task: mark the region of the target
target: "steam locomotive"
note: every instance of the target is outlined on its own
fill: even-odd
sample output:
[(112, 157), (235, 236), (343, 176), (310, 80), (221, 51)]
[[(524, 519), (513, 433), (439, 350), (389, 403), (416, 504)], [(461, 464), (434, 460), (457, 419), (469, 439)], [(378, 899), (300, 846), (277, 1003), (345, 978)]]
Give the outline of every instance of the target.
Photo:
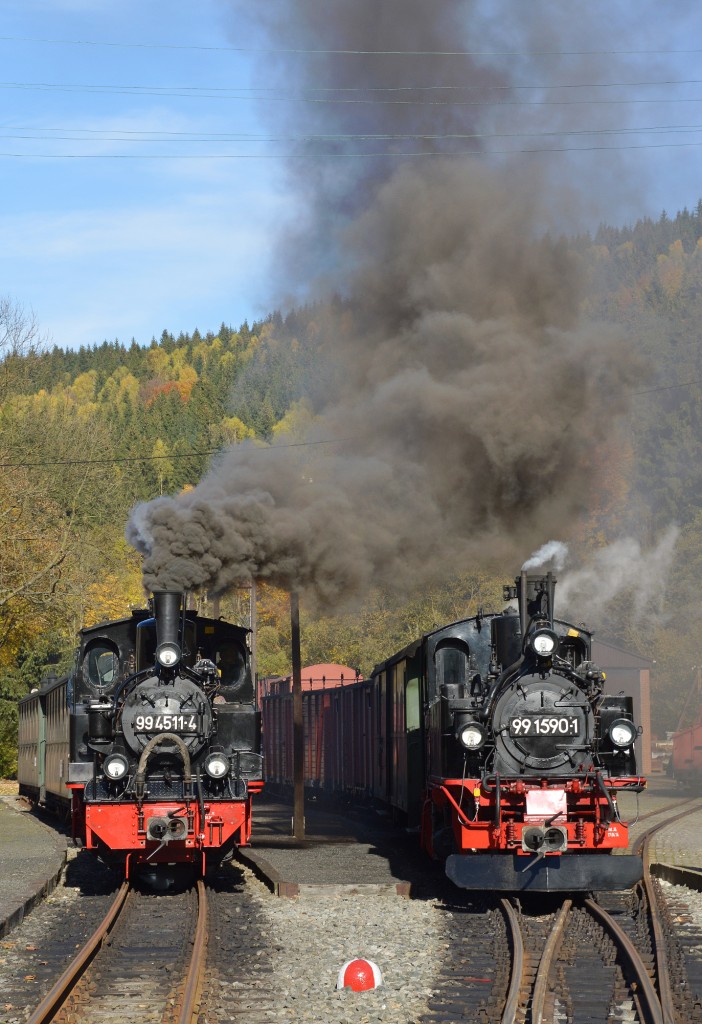
[(137, 873), (168, 888), (178, 866), (191, 865), (201, 872), (250, 838), (252, 796), (263, 788), (259, 714), (255, 709), (246, 629), (187, 610), (184, 594), (164, 590), (153, 595), (150, 609), (133, 611), (131, 617), (83, 629), (74, 672), (20, 701), (19, 772), (20, 792), (55, 803), (70, 796), (74, 835), (109, 864), (124, 867), (127, 877)]
[[(524, 573), (505, 592), (505, 600), (519, 604), (498, 614), (482, 614), (428, 633), (375, 668), (370, 678), (348, 686), (303, 693), (307, 742), (305, 773), (307, 786), (356, 798), (369, 797), (418, 830), (423, 849), (445, 862), (447, 874), (459, 888), (515, 891), (581, 891), (630, 888), (642, 875), (641, 858), (612, 852), (628, 847), (628, 829), (619, 812), (618, 795), (623, 791), (640, 791), (646, 784), (637, 774), (634, 747), (638, 734), (631, 697), (605, 695), (605, 675), (591, 662), (591, 633), (553, 616), (555, 578)], [(267, 779), (281, 784), (290, 781), (275, 756), (290, 728), (280, 703), (291, 698), (273, 693), (263, 701), (265, 751), (271, 755)]]

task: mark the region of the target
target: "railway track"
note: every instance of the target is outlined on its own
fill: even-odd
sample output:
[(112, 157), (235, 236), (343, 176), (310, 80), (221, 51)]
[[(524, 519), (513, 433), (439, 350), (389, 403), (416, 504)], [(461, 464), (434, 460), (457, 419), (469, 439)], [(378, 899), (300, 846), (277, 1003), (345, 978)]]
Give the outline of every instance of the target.
[(622, 1019), (637, 1020), (642, 1024), (663, 1024), (660, 1003), (650, 975), (650, 957), (631, 933), (636, 931), (636, 919), (626, 912), (625, 901), (612, 899), (607, 910), (591, 898), (579, 902), (565, 901), (555, 919), (541, 953), (534, 983), (526, 985), (517, 1013), (503, 1016), (503, 1021), (527, 1021), (531, 1024), (543, 1024), (557, 1020), (597, 1020)]
[(116, 1024), (134, 1024), (142, 1019), (160, 1020), (167, 1024), (193, 1024), (202, 985), (207, 944), (207, 898), (204, 883), (199, 881), (196, 889), (184, 893), (161, 896), (139, 894), (124, 882), (104, 919), (29, 1018), (27, 1024), (46, 1024), (78, 1021), (82, 1024), (102, 1024), (108, 1018)]
[(200, 1018), (211, 1024), (241, 1020), (250, 1024), (269, 1019), (276, 1002), (270, 986), (270, 948), (261, 934), (244, 880), (228, 872), (184, 892), (160, 896), (141, 893), (123, 884), (104, 918), (38, 1006), (26, 1020), (26, 1024), (106, 1024), (138, 1024), (143, 1021), (167, 1024), (194, 1024)]
[[(630, 897), (609, 894), (607, 909), (593, 899), (539, 898), (552, 906), (537, 908), (533, 900), (502, 899), (487, 915), (491, 919), (490, 942), (487, 938), (484, 915), (476, 914), (473, 921), (458, 921), (454, 961), (448, 968), (431, 1003), (431, 1012), (423, 1018), (424, 1024), (464, 1020), (488, 1024), (541, 1024), (619, 1020), (650, 1024), (665, 1024), (652, 976), (650, 951), (640, 935), (641, 928)], [(475, 971), (477, 949), (482, 948), (481, 972)]]
[[(690, 940), (683, 955), (676, 934), (674, 917), (649, 866), (650, 845), (657, 832), (689, 815), (691, 803), (699, 809), (699, 801), (678, 801), (674, 809), (687, 808), (671, 817), (670, 808), (650, 813), (646, 818), (663, 817), (638, 838), (635, 849), (644, 859), (644, 879), (632, 893), (598, 893), (589, 898), (529, 897), (502, 899), (488, 913), (492, 928), (488, 935), (478, 904), (461, 914), (453, 912), (450, 932), (455, 936), (455, 962), (445, 969), (424, 1024), (463, 1020), (489, 1024), (546, 1024), (619, 1020), (650, 1024), (690, 1024), (702, 1021), (702, 1002), (687, 975), (702, 958), (702, 945)], [(702, 891), (702, 874), (695, 874), (696, 887)], [(476, 963), (482, 963), (483, 972), (470, 969)], [(702, 984), (702, 962), (697, 973)], [(460, 994), (461, 978), (467, 983)]]
[[(587, 974), (581, 955), (578, 965), (580, 973), (571, 973), (570, 984), (564, 984), (569, 954), (577, 964), (579, 943), (573, 939), (583, 924), (577, 917), (588, 914), (614, 945), (617, 978), (609, 1007), (602, 1020), (627, 1013), (626, 998), (622, 999), (622, 983), (628, 988), (631, 1007), (641, 1024), (688, 1024), (698, 1018), (688, 998), (690, 987), (680, 968), (680, 956), (675, 956), (676, 942), (671, 916), (650, 868), (650, 845), (657, 832), (687, 816), (694, 801), (683, 801), (675, 806), (685, 806), (686, 810), (672, 816), (668, 813), (663, 820), (648, 828), (637, 840), (634, 850), (643, 856), (644, 874), (641, 884), (629, 898), (619, 894), (603, 893), (596, 899), (585, 899), (580, 908), (569, 900), (563, 904), (540, 956), (536, 982), (527, 998), (522, 1000), (521, 1018), (531, 1024), (541, 1024), (556, 1019), (560, 1004), (574, 1020), (578, 1017), (573, 1004), (581, 997), (582, 980)], [(603, 938), (585, 928), (589, 949), (602, 949), (604, 965), (607, 959)], [(596, 1005), (599, 997), (590, 983), (590, 995), (584, 1002)], [(674, 982), (671, 970), (671, 950), (678, 965)], [(517, 1015), (507, 1012), (504, 1021), (517, 1019)], [(596, 985), (601, 999), (606, 984)], [(594, 976), (604, 979), (606, 971)], [(567, 945), (573, 948), (568, 955)]]
[[(212, 879), (208, 892), (209, 902), (209, 931), (210, 939), (200, 1007), (200, 1019), (208, 1024), (231, 1024), (236, 1021), (251, 1024), (274, 1021), (279, 997), (272, 961), (275, 947), (275, 937), (271, 936), (262, 922), (248, 893), (246, 881), (229, 873)], [(304, 945), (304, 935), (299, 935), (299, 942)]]
[[(690, 985), (680, 952), (669, 906), (662, 894), (660, 885), (653, 873), (650, 854), (652, 842), (657, 832), (686, 817), (689, 810), (668, 818), (652, 827), (636, 840), (635, 851), (641, 853), (644, 866), (644, 874), (641, 886), (641, 894), (649, 918), (655, 962), (655, 978), (662, 1008), (663, 1024), (689, 1024), (693, 1021), (702, 1019), (699, 1004), (694, 1003), (694, 988)], [(678, 868), (680, 882), (694, 889), (698, 880), (693, 873)], [(694, 800), (687, 803), (696, 803), (699, 809), (699, 800)]]
[[(702, 987), (702, 962), (698, 981), (691, 981), (702, 946), (702, 936), (690, 935), (683, 950), (676, 938), (681, 896), (672, 911), (661, 897), (660, 882), (650, 875), (639, 891), (625, 894), (599, 893), (589, 900), (546, 896), (501, 901), (452, 891), (443, 905), (450, 941), (424, 1023), (474, 1021), (484, 1024), (558, 1024), (619, 1020), (650, 1024), (702, 1024), (701, 1004), (695, 995)], [(77, 957), (72, 981), (53, 987), (64, 990), (60, 997), (52, 991), (44, 1002), (51, 1004), (26, 1019), (32, 1024), (51, 1020), (95, 1024), (109, 1018), (112, 1024), (164, 1021), (174, 1024), (199, 1019), (209, 1023), (240, 1020), (250, 1024), (276, 1019), (277, 978), (271, 978), (277, 941), (252, 904), (243, 878), (228, 873), (211, 880), (210, 887), (167, 896), (119, 893), (120, 907), (106, 915), (89, 948)], [(656, 811), (656, 823), (638, 842), (650, 841), (655, 831), (676, 821), (683, 815)]]

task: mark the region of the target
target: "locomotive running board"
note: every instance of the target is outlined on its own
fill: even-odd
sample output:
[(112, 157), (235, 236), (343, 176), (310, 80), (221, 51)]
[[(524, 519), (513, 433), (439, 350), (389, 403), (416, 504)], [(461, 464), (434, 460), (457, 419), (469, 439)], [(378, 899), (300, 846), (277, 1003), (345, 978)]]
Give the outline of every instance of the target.
[(507, 854), (480, 854), (450, 855), (446, 861), (446, 874), (455, 885), (464, 889), (482, 890), (542, 892), (564, 892), (606, 890), (624, 890), (632, 887), (641, 879), (643, 872), (641, 856), (583, 853), (545, 856), (539, 859)]

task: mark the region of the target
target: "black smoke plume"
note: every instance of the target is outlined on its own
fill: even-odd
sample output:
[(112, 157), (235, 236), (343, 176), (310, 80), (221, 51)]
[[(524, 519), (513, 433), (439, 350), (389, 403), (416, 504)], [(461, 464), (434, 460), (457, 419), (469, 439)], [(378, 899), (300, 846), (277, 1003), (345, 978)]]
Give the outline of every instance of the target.
[[(320, 352), (334, 361), (337, 386), (319, 411), (304, 447), (240, 444), (220, 456), (195, 490), (136, 507), (127, 530), (128, 539), (144, 554), (144, 581), (147, 588), (175, 586), (221, 593), (257, 578), (300, 588), (321, 607), (336, 607), (374, 583), (402, 590), (496, 558), (519, 559), (551, 535), (563, 536), (588, 502), (593, 447), (610, 432), (613, 412), (624, 409), (626, 392), (638, 375), (628, 346), (609, 329), (580, 322), (583, 292), (576, 262), (563, 243), (543, 233), (545, 200), (534, 177), (444, 151), (441, 156), (349, 158), (336, 178), (323, 160), (307, 178), (296, 160), (290, 180), (303, 207), (306, 234), (288, 235), (281, 250), (299, 270), (291, 251), (313, 253), (316, 284), (337, 296), (325, 307)], [(357, 0), (353, 3), (263, 5), (266, 38), (289, 48), (363, 48), (455, 50), (466, 35), (460, 18), (472, 5), (437, 2), (383, 3), (380, 8), (397, 16), (373, 21), (376, 2)], [(344, 62), (328, 54), (291, 81), (304, 93), (311, 75), (325, 86), (397, 84), (399, 57), (362, 59), (363, 79)], [(429, 57), (417, 65), (415, 82), (441, 84), (447, 66)], [(357, 109), (340, 115), (334, 105), (315, 113), (318, 124), (348, 126), (363, 116)], [(501, 78), (463, 57), (461, 81), (493, 84)], [(389, 132), (397, 112), (372, 105), (373, 129)], [(451, 124), (476, 125), (473, 106), (453, 112)], [(400, 115), (403, 127), (429, 117), (423, 109)], [(281, 64), (289, 82), (294, 62), (290, 55)]]

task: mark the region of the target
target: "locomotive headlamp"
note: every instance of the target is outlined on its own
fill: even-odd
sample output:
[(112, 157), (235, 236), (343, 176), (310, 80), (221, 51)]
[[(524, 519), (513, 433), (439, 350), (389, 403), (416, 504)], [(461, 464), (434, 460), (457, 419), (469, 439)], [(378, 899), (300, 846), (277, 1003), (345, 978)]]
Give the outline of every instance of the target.
[(106, 777), (112, 781), (121, 781), (126, 775), (129, 768), (129, 764), (127, 759), (123, 754), (115, 753), (106, 757), (103, 763), (103, 770)]
[(222, 779), (229, 773), (229, 762), (227, 756), (223, 753), (216, 752), (209, 754), (205, 761), (205, 772), (213, 779)]
[(620, 749), (624, 749), (630, 747), (633, 743), (637, 734), (636, 728), (630, 720), (621, 718), (623, 719), (617, 719), (610, 725), (609, 732), (609, 736), (611, 741), (614, 746)]
[(174, 667), (180, 659), (181, 653), (178, 645), (171, 642), (160, 644), (156, 651), (156, 657), (160, 665), (166, 668)]
[(469, 750), (478, 750), (484, 745), (486, 738), (486, 733), (484, 728), (480, 723), (474, 722), (468, 722), (459, 727), (457, 734), (459, 740), (464, 747)]
[(551, 657), (557, 649), (559, 641), (558, 635), (551, 628), (539, 628), (530, 635), (529, 641), (534, 652), (540, 657)]

